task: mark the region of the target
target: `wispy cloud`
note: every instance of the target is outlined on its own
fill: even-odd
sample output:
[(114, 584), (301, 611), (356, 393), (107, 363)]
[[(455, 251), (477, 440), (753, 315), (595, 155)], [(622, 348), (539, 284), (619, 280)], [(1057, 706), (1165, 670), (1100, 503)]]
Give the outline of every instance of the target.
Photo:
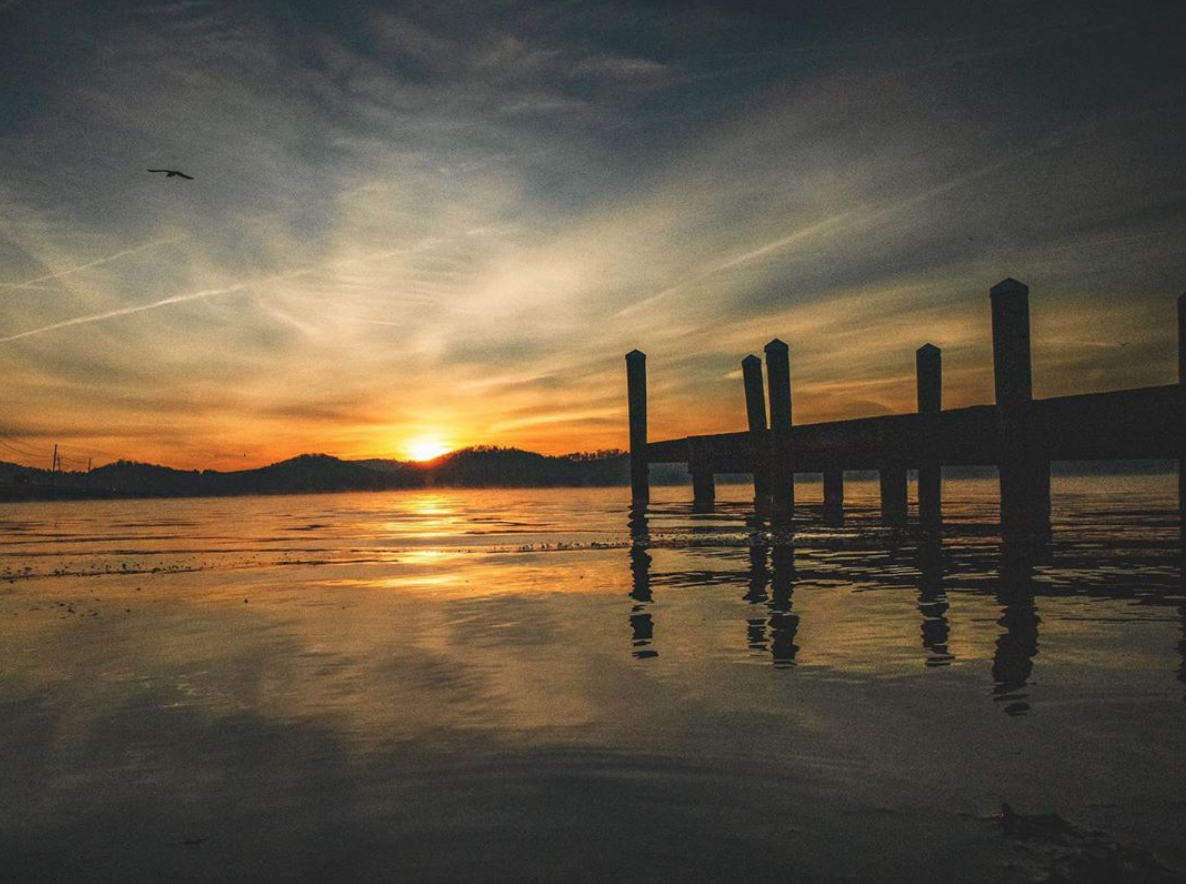
[(660, 78), (665, 78), (673, 73), (668, 65), (646, 58), (617, 56), (613, 55), (592, 55), (582, 59), (573, 67), (573, 72), (578, 75), (593, 75), (634, 80)]

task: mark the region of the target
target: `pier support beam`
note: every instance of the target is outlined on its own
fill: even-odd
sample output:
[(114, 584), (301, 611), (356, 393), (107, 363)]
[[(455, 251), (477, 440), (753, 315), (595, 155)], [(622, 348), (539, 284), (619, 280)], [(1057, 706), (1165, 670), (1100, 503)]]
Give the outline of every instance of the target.
[[(761, 358), (751, 354), (742, 360), (743, 379), (749, 432), (755, 436), (755, 452), (761, 452), (761, 446), (757, 440), (765, 441), (767, 426), (767, 417)], [(764, 505), (770, 493), (769, 467), (768, 458), (759, 455), (756, 459), (753, 476), (755, 499), (760, 507)]]
[(879, 472), (881, 515), (883, 524), (895, 527), (905, 526), (907, 519), (907, 470), (905, 466), (890, 464), (880, 467)]
[(631, 475), (632, 505), (636, 507), (646, 505), (649, 501), (649, 472), (647, 456), (647, 414), (646, 355), (636, 349), (626, 354)]
[(695, 512), (711, 512), (715, 504), (715, 475), (711, 472), (699, 469), (692, 472), (694, 497), (693, 508)]
[(765, 346), (767, 381), (768, 385), (771, 437), (770, 466), (770, 490), (774, 512), (778, 515), (792, 516), (794, 507), (794, 469), (790, 447), (790, 432), (792, 425), (792, 401), (791, 396), (789, 346), (776, 337)]
[(844, 475), (843, 470), (837, 469), (823, 471), (824, 521), (830, 525), (838, 525), (842, 523), (844, 518)]
[(1049, 461), (1033, 455), (1034, 443), (1028, 418), (1032, 395), (1028, 286), (1008, 277), (991, 289), (992, 323), (995, 391), (998, 410), (998, 431), (1002, 538), (1009, 542), (1042, 543), (1050, 538), (1050, 478)]
[(715, 476), (711, 461), (705, 457), (706, 452), (702, 450), (696, 439), (689, 444), (688, 461), (688, 472), (692, 475), (693, 485), (693, 511), (699, 513), (712, 512), (715, 505)]
[(1178, 416), (1179, 437), (1178, 442), (1179, 495), (1180, 521), (1180, 531), (1183, 550), (1186, 551), (1186, 292), (1178, 296), (1178, 381), (1179, 385)]
[[(939, 415), (942, 409), (941, 350), (928, 342), (916, 351), (917, 392), (919, 413), (925, 415)], [(934, 458), (929, 457), (918, 463), (918, 513), (920, 523), (926, 528), (934, 528), (941, 523), (941, 464)], [(927, 436), (934, 435), (932, 429)]]

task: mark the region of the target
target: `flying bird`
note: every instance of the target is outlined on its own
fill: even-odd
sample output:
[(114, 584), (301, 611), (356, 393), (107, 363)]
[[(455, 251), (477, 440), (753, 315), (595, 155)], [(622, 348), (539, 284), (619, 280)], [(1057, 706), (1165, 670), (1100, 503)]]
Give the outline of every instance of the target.
[(167, 178), (176, 177), (180, 177), (187, 180), (194, 180), (193, 176), (188, 175), (180, 171), (164, 169), (148, 169), (149, 173), (164, 173)]

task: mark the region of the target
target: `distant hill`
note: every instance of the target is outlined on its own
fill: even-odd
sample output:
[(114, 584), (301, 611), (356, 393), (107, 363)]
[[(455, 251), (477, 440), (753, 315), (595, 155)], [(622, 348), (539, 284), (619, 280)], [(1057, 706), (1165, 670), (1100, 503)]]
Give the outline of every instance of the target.
[(306, 454), (260, 468), (240, 471), (185, 471), (157, 465), (122, 460), (85, 472), (57, 472), (0, 462), (0, 500), (32, 500), (90, 498), (218, 496), (372, 490), (441, 486), (474, 487), (521, 486), (580, 486), (625, 484), (628, 480), (628, 456), (619, 450), (552, 457), (516, 449), (481, 446), (450, 453), (433, 461), (421, 463), (379, 459), (347, 461), (324, 454)]
[(629, 477), (628, 455), (617, 451), (603, 452), (587, 455), (548, 456), (513, 448), (478, 446), (447, 454), (422, 466), (428, 484), (465, 487), (601, 486), (626, 484)]
[[(575, 487), (628, 485), (630, 460), (626, 452), (615, 450), (557, 456), (549, 456), (514, 448), (478, 446), (455, 451), (427, 463), (380, 459), (348, 461), (324, 454), (306, 454), (256, 469), (237, 471), (185, 471), (163, 466), (122, 460), (85, 472), (52, 472), (0, 461), (0, 501), (99, 498), (220, 496), (374, 490), (427, 487)], [(1174, 471), (1173, 461), (1141, 461), (1118, 463), (1059, 463), (1052, 470), (1057, 475), (1128, 475)], [(664, 464), (651, 467), (651, 482), (656, 485), (688, 484), (689, 478), (682, 464)], [(952, 478), (977, 475), (993, 475), (991, 468), (944, 471)]]
[(347, 490), (381, 490), (418, 485), (417, 477), (406, 471), (380, 471), (356, 462), (346, 461), (324, 454), (305, 454), (261, 468), (250, 470), (222, 473), (208, 471), (201, 475), (218, 494), (237, 494), (317, 492)]

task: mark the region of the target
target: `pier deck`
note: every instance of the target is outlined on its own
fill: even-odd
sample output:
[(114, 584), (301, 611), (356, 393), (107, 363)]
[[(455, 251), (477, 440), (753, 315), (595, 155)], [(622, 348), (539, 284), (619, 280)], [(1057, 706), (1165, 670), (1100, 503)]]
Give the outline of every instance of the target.
[(1049, 533), (1049, 463), (1056, 460), (1179, 459), (1180, 489), (1186, 491), (1182, 470), (1186, 361), (1186, 294), (1178, 298), (1179, 384), (1033, 400), (1030, 354), (1028, 287), (1009, 278), (990, 289), (996, 404), (945, 410), (941, 408), (941, 352), (929, 343), (917, 350), (918, 412), (794, 426), (792, 421), (789, 347), (777, 338), (766, 346), (766, 384), (762, 376), (762, 360), (750, 354), (742, 362), (748, 429), (741, 432), (694, 436), (651, 442), (646, 438), (646, 356), (637, 349), (626, 355), (629, 403), (633, 502), (644, 506), (649, 498), (648, 466), (653, 463), (686, 463), (692, 476), (696, 506), (711, 508), (715, 474), (752, 473), (757, 504), (788, 515), (794, 507), (793, 474), (824, 473), (825, 508), (842, 517), (844, 470), (880, 471), (883, 519), (891, 525), (906, 522), (906, 470), (919, 471), (919, 519), (932, 524), (941, 520), (941, 467), (991, 464), (1001, 471), (1002, 531), (1007, 537), (1038, 539)]

